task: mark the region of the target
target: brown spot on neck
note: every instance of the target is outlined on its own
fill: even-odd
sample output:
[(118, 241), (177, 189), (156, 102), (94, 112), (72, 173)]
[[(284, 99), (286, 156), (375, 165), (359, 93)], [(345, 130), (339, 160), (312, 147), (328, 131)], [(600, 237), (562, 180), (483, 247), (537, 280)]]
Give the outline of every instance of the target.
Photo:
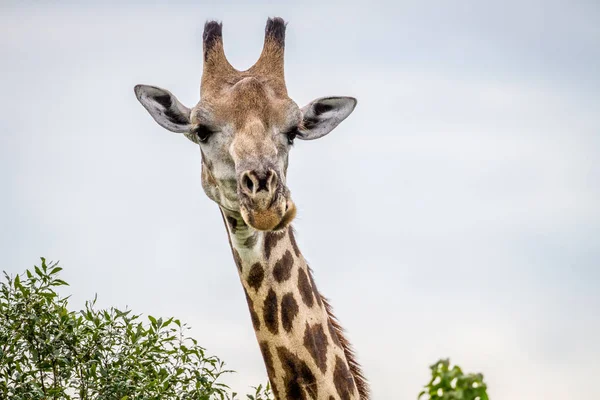
[[(268, 376), (271, 382), (275, 382), (276, 376), (275, 370), (273, 362), (273, 357), (270, 350), (269, 345), (266, 341), (260, 341), (259, 345), (263, 358), (267, 371)], [(276, 399), (280, 399), (278, 389), (276, 385), (272, 384), (272, 390), (274, 395)]]
[(294, 318), (298, 315), (299, 309), (298, 305), (294, 297), (293, 293), (288, 293), (283, 296), (281, 304), (281, 315), (282, 325), (285, 331), (289, 332), (292, 330)]
[(244, 291), (248, 305), (252, 322), (254, 328), (257, 332), (260, 328), (260, 320), (254, 308), (254, 304), (252, 299), (249, 296), (246, 290), (244, 288)]
[(265, 255), (266, 259), (269, 260), (272, 251), (275, 247), (280, 239), (284, 237), (286, 233), (284, 229), (284, 231), (280, 231), (276, 232), (270, 231), (265, 233), (264, 243), (264, 247)]
[(264, 269), (261, 263), (257, 262), (251, 266), (248, 276), (247, 281), (248, 285), (255, 290), (258, 291), (263, 281), (264, 277)]
[(314, 374), (310, 369), (305, 362), (300, 359), (284, 347), (277, 347), (277, 354), (281, 362), (284, 373), (285, 392), (286, 396), (282, 398), (289, 400), (305, 400), (318, 398), (318, 389), (316, 379)]
[(307, 321), (304, 336), (304, 345), (313, 358), (317, 366), (324, 375), (327, 369), (327, 351), (328, 341), (322, 324), (318, 323), (312, 326), (311, 327)]
[(342, 400), (351, 400), (354, 393), (355, 387), (353, 378), (344, 361), (340, 357), (336, 357), (336, 362), (333, 376), (334, 380), (334, 384), (337, 391), (341, 399)]
[(279, 261), (277, 261), (273, 269), (273, 275), (276, 281), (280, 283), (287, 280), (291, 277), (291, 271), (293, 264), (293, 258), (289, 250), (286, 251)]
[(306, 273), (302, 267), (298, 271), (298, 288), (302, 299), (305, 305), (309, 307), (312, 307), (314, 303), (314, 298), (313, 291)]
[(263, 317), (265, 324), (269, 331), (273, 334), (277, 334), (279, 329), (278, 308), (278, 303), (277, 296), (273, 289), (270, 289), (264, 301), (263, 308)]

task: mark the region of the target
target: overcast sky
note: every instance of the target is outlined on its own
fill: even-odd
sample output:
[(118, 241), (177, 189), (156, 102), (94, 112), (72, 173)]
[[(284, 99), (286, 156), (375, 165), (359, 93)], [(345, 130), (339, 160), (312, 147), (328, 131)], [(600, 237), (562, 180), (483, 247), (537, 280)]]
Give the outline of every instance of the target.
[(198, 101), (202, 63), (201, 34), (205, 19), (222, 19), (226, 54), (236, 68), (247, 69), (259, 56), (267, 16), (280, 16), (289, 21), (286, 48), (286, 75), (289, 93), (301, 106), (320, 96), (349, 95), (359, 98), (355, 112), (329, 136), (314, 142), (298, 142), (291, 153), (288, 183), (300, 212), (295, 223), (300, 246), (311, 265), (321, 291), (330, 298), (372, 385), (373, 399), (413, 399), (427, 380), (430, 364), (446, 356), (469, 372), (484, 372), (492, 399), (587, 399), (597, 390), (600, 362), (600, 6), (597, 1), (415, 1), (314, 3), (305, 1), (286, 6), (269, 2), (185, 2), (159, 5), (125, 1), (51, 6), (43, 2), (5, 1), (0, 6), (0, 186), (0, 268), (16, 275), (37, 262), (39, 256), (61, 261), (74, 309), (98, 293), (100, 306), (130, 307), (136, 312), (185, 319), (201, 344), (238, 372), (225, 380), (241, 393), (267, 379), (217, 206), (207, 199), (201, 187), (199, 150), (190, 141), (160, 128), (134, 98), (133, 85), (143, 83), (165, 87), (190, 107)]

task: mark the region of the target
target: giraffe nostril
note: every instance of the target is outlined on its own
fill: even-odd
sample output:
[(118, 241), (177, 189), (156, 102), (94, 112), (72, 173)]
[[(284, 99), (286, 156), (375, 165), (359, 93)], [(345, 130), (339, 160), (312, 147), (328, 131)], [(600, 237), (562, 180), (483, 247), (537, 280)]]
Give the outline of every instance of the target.
[(272, 195), (277, 185), (277, 175), (275, 171), (271, 170), (262, 173), (253, 170), (249, 170), (244, 172), (240, 178), (240, 188), (242, 192), (251, 197), (257, 196), (261, 192), (265, 192), (269, 195)]
[(267, 172), (266, 177), (266, 189), (270, 192), (274, 191), (277, 185), (278, 179), (277, 174), (273, 169), (269, 169)]
[(249, 174), (245, 174), (243, 178), (243, 186), (251, 193), (253, 193), (254, 189), (254, 183), (250, 177), (249, 178)]

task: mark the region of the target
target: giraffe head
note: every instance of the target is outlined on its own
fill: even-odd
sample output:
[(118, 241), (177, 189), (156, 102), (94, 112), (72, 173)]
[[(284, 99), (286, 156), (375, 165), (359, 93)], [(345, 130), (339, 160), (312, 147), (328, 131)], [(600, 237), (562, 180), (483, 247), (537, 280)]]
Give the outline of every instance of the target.
[(136, 85), (135, 92), (137, 98), (159, 125), (173, 132), (182, 133), (190, 140), (199, 145), (202, 156), (202, 185), (207, 195), (227, 211), (240, 213), (247, 225), (259, 230), (268, 231), (285, 228), (295, 216), (296, 209), (286, 184), (286, 176), (289, 152), (295, 139), (310, 140), (319, 138), (330, 132), (354, 110), (356, 99), (348, 97), (330, 97), (318, 98), (302, 108), (288, 97), (284, 76), (284, 61), (285, 23), (280, 17), (267, 20), (263, 50), (256, 64), (246, 71), (238, 71), (231, 66), (225, 57), (222, 38), (222, 25), (213, 21), (206, 23), (203, 36), (204, 66), (200, 90), (201, 100), (191, 109), (182, 104), (168, 90), (146, 85)]

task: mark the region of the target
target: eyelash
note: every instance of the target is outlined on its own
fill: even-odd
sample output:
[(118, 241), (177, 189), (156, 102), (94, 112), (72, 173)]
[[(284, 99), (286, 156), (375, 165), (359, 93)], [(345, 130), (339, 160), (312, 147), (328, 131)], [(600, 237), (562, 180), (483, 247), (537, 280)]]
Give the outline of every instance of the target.
[(214, 132), (210, 130), (207, 126), (203, 125), (199, 125), (195, 130), (194, 132), (198, 139), (200, 143), (205, 143), (208, 139)]
[(294, 139), (300, 134), (297, 128), (293, 128), (293, 129), (285, 133), (287, 137), (288, 143), (290, 146), (294, 144)]

